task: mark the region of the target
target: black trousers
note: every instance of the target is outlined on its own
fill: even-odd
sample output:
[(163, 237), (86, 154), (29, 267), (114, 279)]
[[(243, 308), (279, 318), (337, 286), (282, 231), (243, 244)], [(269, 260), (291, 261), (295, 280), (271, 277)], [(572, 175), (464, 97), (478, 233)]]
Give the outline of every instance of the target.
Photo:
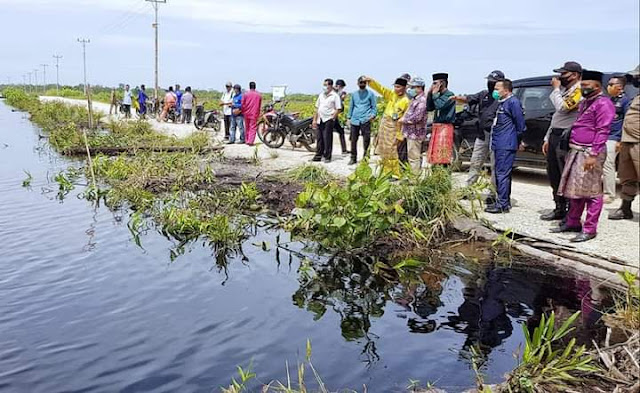
[(568, 207), (567, 200), (563, 197), (558, 195), (558, 191), (563, 171), (564, 170), (567, 153), (561, 146), (562, 135), (556, 131), (552, 131), (548, 140), (549, 146), (546, 158), (547, 158), (547, 172), (551, 187), (552, 187), (554, 201), (556, 205), (556, 210), (561, 211), (566, 211)]
[(345, 132), (343, 126), (339, 123), (341, 122), (337, 120), (335, 121), (334, 122), (334, 130), (337, 134), (338, 133), (341, 145), (342, 153), (344, 153), (348, 152), (345, 137)]
[(225, 136), (226, 139), (230, 138), (229, 137), (229, 133), (231, 121), (231, 115), (224, 115)]
[(190, 123), (191, 121), (192, 113), (192, 109), (183, 109), (183, 115), (182, 122), (185, 123)]
[(360, 125), (351, 125), (350, 135), (351, 147), (351, 157), (355, 162), (357, 159), (357, 143), (360, 134), (363, 137), (364, 155), (367, 156), (369, 155), (369, 150), (371, 139), (371, 122), (367, 122)]
[(121, 106), (123, 106), (125, 118), (130, 118), (131, 116), (131, 105), (124, 104)]
[(332, 156), (333, 137), (334, 125), (334, 121), (335, 120), (331, 119), (326, 122), (322, 121), (319, 123), (317, 131), (317, 148), (315, 158), (323, 158), (330, 160)]
[(398, 143), (397, 150), (399, 161), (404, 164), (408, 164), (408, 154), (407, 139), (405, 138), (400, 142)]

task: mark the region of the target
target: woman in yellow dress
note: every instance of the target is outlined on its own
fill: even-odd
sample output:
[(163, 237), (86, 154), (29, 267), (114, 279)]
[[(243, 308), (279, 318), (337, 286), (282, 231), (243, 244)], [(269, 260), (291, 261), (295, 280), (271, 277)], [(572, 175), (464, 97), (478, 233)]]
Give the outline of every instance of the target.
[(406, 94), (407, 79), (403, 78), (397, 78), (392, 89), (382, 86), (379, 82), (367, 76), (365, 79), (370, 87), (384, 98), (386, 104), (384, 112), (381, 120), (377, 137), (378, 142), (376, 152), (381, 156), (382, 162), (382, 167), (384, 171), (389, 171), (395, 174), (399, 174), (398, 143), (404, 139), (401, 129), (401, 125), (398, 121), (404, 114), (409, 106), (410, 102)]

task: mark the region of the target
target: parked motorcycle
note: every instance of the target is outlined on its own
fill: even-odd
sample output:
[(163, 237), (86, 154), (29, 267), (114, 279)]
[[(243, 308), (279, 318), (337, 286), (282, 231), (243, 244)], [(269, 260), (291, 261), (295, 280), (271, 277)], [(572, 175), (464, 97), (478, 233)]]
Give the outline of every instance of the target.
[(203, 103), (196, 106), (194, 122), (195, 127), (199, 130), (206, 128), (212, 128), (215, 132), (219, 131), (221, 126), (220, 121), (217, 116), (218, 116), (218, 110), (204, 111), (204, 103)]
[(309, 151), (315, 152), (316, 135), (316, 131), (312, 129), (312, 118), (308, 118), (300, 120), (289, 114), (285, 114), (284, 111), (278, 111), (275, 119), (275, 123), (273, 127), (269, 128), (263, 136), (264, 142), (269, 148), (278, 148), (282, 146), (287, 139), (294, 148), (301, 145)]

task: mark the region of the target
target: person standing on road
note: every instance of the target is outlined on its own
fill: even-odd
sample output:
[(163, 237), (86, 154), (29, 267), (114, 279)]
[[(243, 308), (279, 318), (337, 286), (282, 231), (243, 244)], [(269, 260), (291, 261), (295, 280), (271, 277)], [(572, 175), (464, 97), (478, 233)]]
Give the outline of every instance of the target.
[(256, 91), (256, 83), (252, 81), (249, 84), (249, 91), (243, 94), (241, 103), (242, 111), (245, 121), (245, 140), (247, 145), (253, 146), (257, 131), (257, 122), (260, 116), (262, 105), (262, 98), (260, 93)]
[[(470, 105), (478, 105), (479, 121), (479, 135), (475, 140), (471, 157), (470, 162), (469, 174), (466, 182), (467, 186), (474, 184), (479, 178), (485, 163), (490, 154), (490, 134), (499, 104), (499, 100), (493, 99), (493, 92), (497, 82), (505, 79), (504, 73), (499, 70), (494, 70), (486, 77), (487, 81), (487, 90), (483, 90), (475, 94), (464, 96), (454, 96), (450, 99)], [(493, 172), (493, 162), (492, 164), (492, 174)]]
[(329, 163), (332, 157), (332, 151), (334, 123), (342, 110), (342, 104), (339, 95), (334, 91), (332, 78), (325, 79), (322, 87), (323, 91), (318, 97), (316, 104), (316, 110), (313, 117), (312, 126), (314, 130), (317, 130), (317, 148), (316, 153), (312, 160), (317, 162), (324, 158), (324, 162)]
[(176, 111), (177, 117), (179, 120), (182, 113), (182, 99), (183, 93), (180, 89), (180, 85), (176, 83), (175, 87), (176, 103)]
[(626, 84), (626, 77), (622, 75), (611, 77), (608, 82), (607, 91), (616, 110), (616, 115), (611, 126), (611, 131), (606, 146), (607, 155), (604, 165), (604, 203), (607, 204), (614, 202), (616, 195), (616, 171), (615, 164), (617, 156), (617, 147), (621, 140), (624, 118), (631, 102), (624, 92), (624, 87)]
[(124, 90), (122, 104), (125, 117), (127, 119), (131, 118), (132, 93), (130, 89), (130, 87), (127, 83)]
[(377, 154), (381, 155), (383, 171), (387, 171), (399, 176), (400, 171), (398, 151), (398, 145), (403, 139), (401, 125), (398, 121), (405, 113), (409, 106), (409, 100), (406, 95), (407, 79), (400, 77), (395, 80), (393, 90), (383, 86), (375, 80), (369, 77), (364, 78), (370, 87), (384, 98), (386, 105), (379, 127), (377, 138)]
[(232, 82), (227, 82), (225, 86), (226, 91), (221, 95), (220, 103), (223, 109), (225, 132), (224, 139), (229, 141), (229, 132), (231, 123), (232, 109), (233, 97), (233, 93)]
[(555, 209), (551, 212), (541, 215), (540, 219), (547, 221), (558, 220), (564, 220), (567, 213), (568, 204), (566, 199), (558, 194), (559, 185), (564, 168), (568, 149), (567, 142), (573, 124), (578, 116), (578, 106), (581, 99), (580, 80), (582, 69), (580, 64), (569, 60), (561, 67), (552, 71), (560, 74), (559, 77), (552, 78), (551, 84), (553, 88), (550, 99), (555, 108), (550, 127), (545, 136), (542, 151), (546, 157), (548, 177), (552, 188), (555, 205)]
[(433, 75), (433, 82), (427, 97), (427, 110), (435, 112), (433, 121), (431, 138), (427, 154), (429, 164), (446, 165), (451, 164), (453, 154), (454, 142), (454, 128), (453, 124), (455, 120), (456, 106), (456, 102), (450, 98), (456, 95), (448, 89), (448, 73), (437, 73)]
[(426, 137), (427, 109), (427, 98), (424, 92), (425, 82), (421, 77), (414, 77), (408, 84), (409, 88), (406, 93), (411, 102), (409, 107), (399, 122), (402, 126), (402, 132), (407, 144), (407, 158), (412, 171), (416, 173), (420, 172), (422, 161), (422, 144)]
[(184, 93), (182, 97), (182, 108), (183, 110), (182, 123), (191, 123), (192, 111), (195, 104), (196, 106), (196, 97), (192, 93), (191, 87), (187, 86)]
[[(615, 108), (610, 99), (602, 93), (602, 73), (597, 71), (583, 70), (582, 74), (581, 89), (584, 98), (579, 106), (577, 119), (571, 129), (569, 144), (569, 151), (560, 183), (558, 193), (571, 201), (566, 221), (557, 228), (552, 229), (551, 233), (581, 232), (570, 241), (574, 242), (585, 242), (596, 237), (598, 220), (603, 207), (603, 166), (606, 155), (606, 143), (611, 130), (611, 124), (615, 116)], [(581, 226), (581, 217), (586, 206), (586, 221)]]
[(139, 112), (141, 118), (144, 119), (146, 118), (147, 108), (146, 104), (148, 97), (146, 94), (146, 89), (144, 84), (143, 83), (140, 87), (138, 94), (138, 98)]
[(348, 165), (354, 165), (357, 161), (357, 144), (360, 133), (363, 139), (364, 157), (368, 157), (371, 139), (371, 124), (377, 114), (377, 101), (375, 96), (371, 91), (367, 89), (367, 83), (365, 75), (358, 78), (358, 85), (359, 89), (351, 94), (349, 109), (347, 117), (350, 126), (351, 158)]
[[(633, 201), (638, 191), (640, 183), (640, 95), (637, 95), (632, 101), (627, 111), (624, 119), (621, 140), (618, 144), (617, 149), (619, 152), (619, 175), (622, 186), (622, 190), (621, 194), (622, 202), (621, 207), (609, 216), (609, 220), (633, 219), (634, 217), (631, 207)], [(640, 65), (634, 70), (629, 72), (628, 77), (632, 82), (635, 87), (640, 87)]]
[(521, 145), (522, 136), (526, 129), (524, 114), (520, 101), (513, 94), (513, 85), (511, 80), (505, 79), (496, 83), (492, 96), (499, 103), (493, 126), (491, 131), (490, 146), (494, 168), (492, 175), (496, 190), (496, 200), (494, 204), (486, 207), (485, 212), (494, 214), (499, 213), (508, 213), (511, 208), (511, 190), (513, 165), (517, 151)]
[(232, 144), (235, 143), (236, 133), (236, 129), (239, 129), (240, 134), (238, 144), (244, 144), (245, 142), (244, 119), (242, 109), (242, 89), (240, 85), (236, 84), (233, 88), (233, 95), (231, 108), (232, 110), (231, 124), (228, 144)]
[[(345, 155), (350, 153), (347, 147), (345, 136), (345, 132), (344, 128), (340, 122), (339, 116), (334, 123), (334, 131), (338, 134), (341, 146), (342, 154)], [(335, 83), (335, 90), (341, 100), (342, 109), (344, 107), (344, 103), (347, 93), (345, 90), (346, 84), (343, 79), (337, 79)]]

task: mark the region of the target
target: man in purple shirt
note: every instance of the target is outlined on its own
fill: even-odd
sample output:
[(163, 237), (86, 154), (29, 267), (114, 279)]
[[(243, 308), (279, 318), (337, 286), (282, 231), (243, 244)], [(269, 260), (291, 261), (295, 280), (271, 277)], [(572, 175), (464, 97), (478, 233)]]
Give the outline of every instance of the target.
[[(598, 221), (603, 207), (603, 166), (606, 156), (606, 145), (610, 132), (610, 127), (615, 115), (615, 108), (609, 98), (602, 93), (602, 72), (583, 70), (581, 85), (583, 100), (578, 107), (578, 117), (572, 127), (569, 146), (570, 150), (567, 157), (559, 189), (557, 194), (571, 200), (566, 222), (550, 231), (554, 233), (571, 232), (581, 232), (570, 241), (574, 242), (585, 242), (596, 237)], [(585, 223), (581, 226), (581, 216), (586, 206), (587, 211)]]

